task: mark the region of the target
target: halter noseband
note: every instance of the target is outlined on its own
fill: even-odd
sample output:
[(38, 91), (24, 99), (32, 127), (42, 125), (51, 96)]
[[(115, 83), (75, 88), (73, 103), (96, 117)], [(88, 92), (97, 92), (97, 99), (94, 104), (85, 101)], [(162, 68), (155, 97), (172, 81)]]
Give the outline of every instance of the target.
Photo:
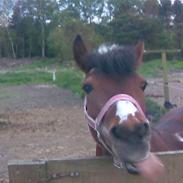
[(87, 101), (85, 97), (84, 104), (84, 112), (86, 117), (88, 121), (89, 126), (93, 128), (94, 130), (98, 132), (98, 128), (102, 122), (102, 120), (104, 116), (111, 106), (118, 101), (122, 100), (123, 101), (128, 101), (134, 104), (143, 117), (145, 118), (145, 115), (143, 111), (138, 103), (135, 99), (128, 95), (124, 94), (120, 94), (116, 95), (110, 98), (103, 107), (96, 118), (97, 119), (94, 119), (88, 114), (87, 109)]
[[(146, 118), (144, 113), (137, 101), (132, 97), (128, 95), (124, 94), (117, 94), (119, 95), (115, 95), (108, 100), (103, 107), (95, 119), (94, 119), (88, 114), (87, 109), (87, 100), (85, 97), (84, 104), (84, 110), (85, 116), (88, 122), (88, 125), (96, 131), (99, 142), (103, 145), (106, 150), (113, 155), (111, 148), (106, 144), (104, 139), (102, 137), (101, 139), (101, 134), (99, 130), (100, 127), (102, 123), (102, 121), (106, 113), (112, 105), (118, 101), (128, 101), (135, 105), (135, 106), (140, 113), (144, 118)], [(114, 165), (119, 168), (122, 168), (122, 162), (121, 162), (114, 157)]]

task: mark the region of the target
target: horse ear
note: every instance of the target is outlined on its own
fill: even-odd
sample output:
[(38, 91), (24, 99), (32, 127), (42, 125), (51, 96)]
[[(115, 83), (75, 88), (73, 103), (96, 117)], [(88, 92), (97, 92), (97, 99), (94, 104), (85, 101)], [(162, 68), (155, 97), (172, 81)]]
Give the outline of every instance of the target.
[(143, 41), (139, 41), (135, 47), (136, 61), (136, 67), (137, 67), (142, 64), (143, 60), (144, 48), (144, 42)]
[(74, 58), (77, 64), (80, 68), (82, 71), (87, 72), (86, 66), (86, 62), (84, 57), (88, 54), (88, 51), (83, 41), (81, 36), (79, 35), (77, 35), (74, 41), (73, 46), (73, 50)]

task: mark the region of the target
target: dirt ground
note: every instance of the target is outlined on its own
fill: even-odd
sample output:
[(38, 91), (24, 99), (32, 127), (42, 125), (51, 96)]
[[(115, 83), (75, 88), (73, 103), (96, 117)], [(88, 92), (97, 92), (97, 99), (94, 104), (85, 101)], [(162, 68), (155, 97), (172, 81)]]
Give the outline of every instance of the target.
[[(168, 77), (169, 81), (168, 85), (169, 87), (169, 94), (170, 102), (178, 107), (183, 106), (183, 72), (177, 72), (175, 73), (170, 73)], [(150, 98), (158, 103), (163, 106), (164, 102), (164, 95), (163, 82), (163, 78), (149, 78), (148, 80), (147, 78), (148, 86), (145, 92), (146, 94), (146, 96), (150, 97)]]
[(22, 59), (18, 59), (14, 60), (16, 59), (4, 58), (0, 58), (0, 70), (4, 69), (8, 69), (24, 65), (32, 63), (35, 59), (36, 60), (36, 58), (34, 59), (27, 59), (29, 58)]
[[(59, 88), (53, 85), (25, 85), (19, 86), (0, 87), (0, 183), (8, 183), (8, 174), (7, 167), (8, 161), (16, 159), (25, 159), (29, 160), (36, 159), (48, 159), (77, 157), (90, 156), (95, 155), (95, 144), (88, 130), (87, 124), (84, 119), (82, 104), (81, 98), (77, 97), (67, 90)], [(170, 88), (170, 101), (178, 106), (183, 106), (183, 73), (173, 73), (169, 76), (170, 82), (169, 84)], [(152, 79), (148, 79), (149, 86), (146, 91), (146, 95), (149, 96), (163, 106), (163, 85), (162, 78), (154, 78)], [(6, 69), (10, 67), (14, 67), (17, 63), (8, 62), (5, 60), (0, 68), (1, 69)], [(18, 62), (21, 66), (22, 61)]]
[(8, 182), (7, 169), (7, 162), (14, 159), (38, 159), (78, 157), (95, 155), (95, 144), (88, 131), (87, 125), (84, 119), (81, 100), (68, 91), (51, 85), (30, 85), (28, 86), (15, 86), (3, 88), (0, 88), (0, 183), (4, 183)]

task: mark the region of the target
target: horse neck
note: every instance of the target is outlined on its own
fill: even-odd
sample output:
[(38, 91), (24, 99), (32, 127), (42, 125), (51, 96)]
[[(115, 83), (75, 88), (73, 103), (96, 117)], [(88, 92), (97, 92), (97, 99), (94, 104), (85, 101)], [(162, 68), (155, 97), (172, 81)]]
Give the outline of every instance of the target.
[(151, 152), (158, 152), (167, 151), (168, 149), (168, 148), (161, 134), (158, 130), (158, 129), (152, 127), (151, 132), (151, 139), (150, 143), (151, 147)]

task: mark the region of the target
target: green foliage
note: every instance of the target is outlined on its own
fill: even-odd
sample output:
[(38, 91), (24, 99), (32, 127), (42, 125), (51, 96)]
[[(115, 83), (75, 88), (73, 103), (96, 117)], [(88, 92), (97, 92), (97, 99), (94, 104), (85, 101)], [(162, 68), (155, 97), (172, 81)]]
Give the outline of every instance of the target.
[[(165, 7), (166, 2), (162, 5), (159, 1), (151, 0), (146, 0), (142, 1), (138, 0), (122, 1), (116, 0), (114, 1), (110, 1), (113, 7), (114, 7), (112, 12), (113, 16), (112, 21), (109, 22), (107, 29), (112, 34), (108, 35), (108, 40), (123, 44), (133, 44), (142, 39), (145, 41), (147, 47), (151, 49), (154, 48), (175, 48), (175, 38), (172, 30), (167, 28), (167, 23), (162, 23), (169, 20), (170, 24), (169, 16), (166, 20), (169, 11)], [(159, 18), (160, 16), (165, 18)]]
[(82, 35), (87, 42), (90, 43), (89, 47), (94, 47), (97, 45), (98, 45), (103, 42), (103, 38), (95, 33), (95, 31), (91, 25), (90, 26), (83, 23), (83, 22), (73, 19), (71, 20), (73, 21), (68, 22), (63, 26), (65, 27), (58, 27), (53, 30), (50, 34), (48, 38), (49, 47), (49, 51), (55, 56), (61, 58), (61, 60), (72, 60), (72, 44), (75, 37), (78, 34)]
[(50, 59), (46, 58), (44, 59), (40, 59), (36, 60), (29, 64), (20, 66), (18, 68), (16, 67), (17, 68), (12, 68), (12, 71), (23, 71), (36, 69), (40, 70), (38, 69), (43, 69), (48, 70), (49, 68), (49, 70), (58, 68), (59, 70), (60, 68), (60, 64), (59, 60), (55, 59)]
[[(80, 20), (90, 24), (93, 22), (96, 17), (99, 19), (101, 19), (103, 14), (105, 10), (105, 4), (108, 3), (104, 0), (67, 0), (67, 5), (69, 10), (71, 10), (76, 14), (74, 15), (79, 15)], [(61, 0), (60, 2), (62, 2)]]
[(57, 73), (57, 79), (56, 84), (59, 86), (66, 88), (70, 90), (77, 95), (81, 97), (83, 96), (83, 91), (81, 89), (83, 78), (83, 74), (77, 70), (73, 69), (65, 69), (61, 70), (61, 71)]
[(0, 58), (3, 57), (10, 56), (11, 54), (10, 45), (8, 40), (7, 39), (7, 35), (6, 31), (4, 27), (0, 27)]
[(171, 0), (160, 0), (159, 9), (159, 15), (162, 20), (162, 21), (165, 25), (166, 29), (167, 28), (171, 25), (170, 24), (172, 13), (172, 5)]
[(168, 64), (168, 69), (171, 71), (177, 72), (178, 71), (182, 71), (183, 69), (183, 61), (181, 60), (177, 60), (175, 61), (169, 61)]
[(45, 72), (9, 72), (11, 73), (1, 74), (0, 75), (0, 84), (1, 86), (8, 85), (14, 85), (31, 84), (48, 83), (50, 83), (52, 82), (52, 75)]
[(158, 121), (160, 118), (162, 116), (167, 112), (165, 108), (162, 107), (155, 102), (148, 98), (147, 97), (145, 101), (146, 109), (148, 111), (146, 111), (151, 122), (158, 122)]
[(83, 93), (81, 89), (82, 77), (82, 75), (80, 75), (75, 71), (71, 70), (67, 69), (69, 70), (61, 70), (61, 71), (56, 73), (57, 80), (55, 81), (57, 82), (52, 81), (52, 75), (51, 73), (43, 72), (28, 72), (12, 73), (14, 72), (4, 74), (0, 74), (0, 86), (16, 85), (31, 84), (55, 84), (58, 86), (69, 89), (70, 90), (75, 94), (81, 97), (83, 96)]
[(48, 43), (49, 55), (55, 57), (60, 57), (62, 59), (64, 58), (64, 54), (66, 49), (67, 49), (67, 44), (65, 42), (64, 37), (64, 33), (62, 28), (56, 27), (58, 28), (56, 28), (51, 32), (50, 33), (47, 39)]
[[(29, 57), (40, 56), (57, 57), (63, 60), (72, 60), (72, 43), (76, 34), (81, 34), (87, 41), (90, 48), (94, 47), (102, 42), (114, 42), (122, 44), (129, 44), (137, 42), (137, 40), (142, 39), (144, 40), (148, 49), (169, 48), (183, 48), (183, 2), (180, 0), (173, 1), (169, 0), (86, 0), (18, 0), (14, 2), (11, 0), (3, 0), (1, 4), (8, 8), (0, 8), (0, 57), (6, 57), (14, 55), (18, 57)], [(2, 12), (5, 12), (6, 17), (4, 18)], [(7, 5), (7, 2), (11, 2), (11, 6)]]
[(183, 4), (181, 0), (175, 0), (173, 7), (173, 12), (175, 17), (174, 20), (175, 33), (176, 37), (175, 38), (176, 42), (176, 46), (181, 49), (183, 49)]
[[(118, 15), (118, 17), (113, 20), (109, 25), (111, 27), (112, 31), (111, 39), (117, 43), (133, 44), (139, 40), (140, 39), (144, 39), (147, 44), (145, 45), (152, 45), (151, 47), (153, 46), (153, 42), (155, 45), (155, 41), (152, 39), (156, 36), (159, 37), (160, 33), (161, 35), (162, 29), (161, 24), (157, 21), (155, 21), (151, 19), (147, 19), (146, 17), (130, 15), (126, 14), (120, 14), (122, 15)], [(156, 38), (156, 42), (157, 44), (157, 40)], [(153, 28), (157, 27), (156, 28), (156, 29)]]
[[(83, 78), (83, 74), (79, 71), (73, 68), (65, 68), (61, 67), (59, 62), (57, 60), (53, 59), (43, 59), (35, 61), (33, 63), (26, 65), (18, 67), (20, 68), (12, 69), (8, 72), (4, 73), (0, 73), (0, 86), (14, 85), (31, 84), (55, 84), (61, 87), (62, 87), (66, 88), (70, 90), (74, 93), (82, 97), (83, 93), (81, 89)], [(56, 80), (55, 83), (52, 79), (52, 73), (47, 71), (52, 70), (53, 69), (57, 69), (56, 76)]]
[(58, 10), (58, 8), (56, 0), (26, 0), (22, 1), (20, 0), (16, 2), (16, 3), (13, 10), (13, 16), (12, 16), (10, 28), (15, 32), (17, 37), (14, 41), (19, 49), (16, 50), (19, 57), (29, 56), (29, 57), (38, 55), (45, 56), (46, 44), (46, 38), (50, 29), (50, 27), (54, 24), (56, 13)]
[(161, 61), (162, 60), (154, 60), (152, 61), (151, 61), (143, 63), (143, 64), (139, 69), (139, 73), (145, 77), (158, 77), (162, 70)]

